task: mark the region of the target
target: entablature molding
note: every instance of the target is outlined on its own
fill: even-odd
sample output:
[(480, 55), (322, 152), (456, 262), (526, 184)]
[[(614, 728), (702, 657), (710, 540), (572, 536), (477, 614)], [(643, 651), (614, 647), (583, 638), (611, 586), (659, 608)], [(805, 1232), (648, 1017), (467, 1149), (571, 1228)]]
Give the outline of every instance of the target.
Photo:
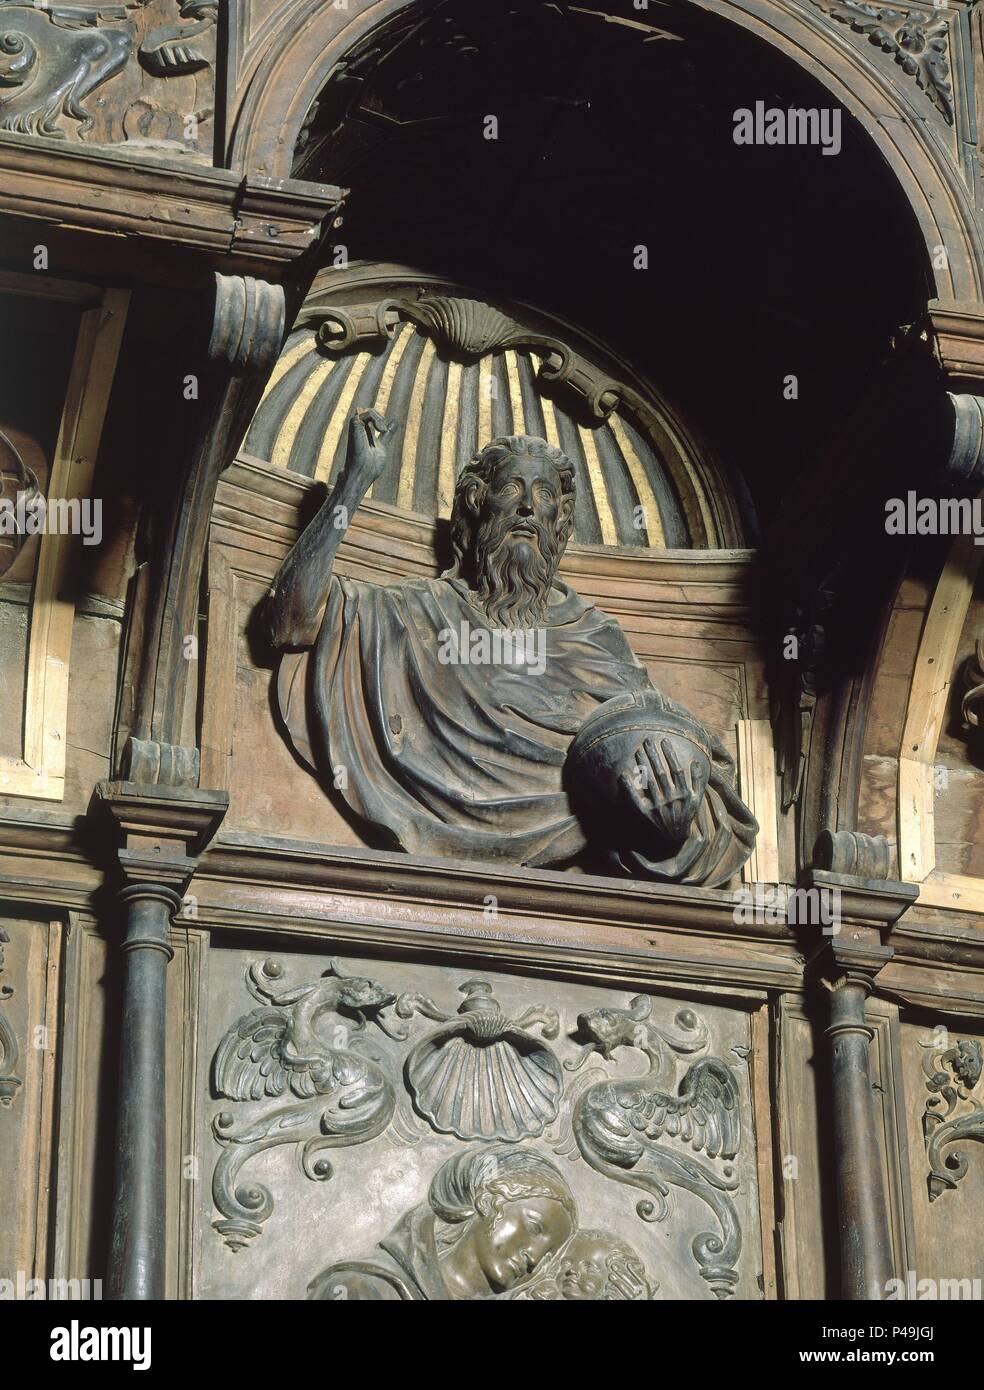
[(0, 213), (87, 231), (162, 241), (205, 254), (211, 266), (233, 257), (238, 265), (274, 277), (318, 241), (323, 221), (337, 213), (345, 192), (336, 186), (245, 174), (231, 170), (184, 164), (147, 155), (137, 157), (102, 148), (72, 146), (37, 137), (0, 133)]

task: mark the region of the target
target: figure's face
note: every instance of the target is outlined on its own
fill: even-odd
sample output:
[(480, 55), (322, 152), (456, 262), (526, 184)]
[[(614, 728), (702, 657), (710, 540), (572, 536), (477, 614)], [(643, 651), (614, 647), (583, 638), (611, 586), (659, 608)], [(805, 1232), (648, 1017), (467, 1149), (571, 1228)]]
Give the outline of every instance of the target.
[(544, 547), (544, 531), (551, 540), (555, 535), (561, 503), (561, 482), (556, 470), (548, 463), (528, 457), (513, 457), (500, 460), (493, 473), (483, 502), (481, 521), (492, 525), (497, 535), (504, 531), (509, 546), (526, 546), (542, 551)]
[(559, 1249), (572, 1233), (572, 1218), (558, 1200), (546, 1197), (529, 1197), (507, 1202), (487, 1219), (476, 1221), (473, 1237), (474, 1253), (484, 1276), (493, 1290), (501, 1292), (524, 1284), (546, 1257)]
[(611, 1245), (599, 1239), (575, 1237), (558, 1279), (561, 1295), (568, 1301), (600, 1300), (604, 1292), (608, 1277), (607, 1260), (612, 1253)]

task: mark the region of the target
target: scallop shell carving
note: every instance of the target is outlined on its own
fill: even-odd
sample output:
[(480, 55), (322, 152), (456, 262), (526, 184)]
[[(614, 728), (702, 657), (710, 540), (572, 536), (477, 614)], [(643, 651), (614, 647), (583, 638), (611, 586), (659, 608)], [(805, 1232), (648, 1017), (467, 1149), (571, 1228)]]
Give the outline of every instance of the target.
[(500, 311), (482, 301), (444, 296), (435, 296), (408, 306), (405, 312), (450, 351), (463, 356), (482, 356), (507, 344), (518, 329), (514, 321)]
[(504, 1017), (486, 981), (470, 981), (461, 987), (467, 998), (451, 1021), (422, 1040), (408, 1055), (405, 1069), (408, 1088), (419, 1113), (440, 1133), (454, 1133), (458, 1138), (514, 1141), (535, 1137), (556, 1117), (563, 1084), (561, 1065), (547, 1045), (523, 1026), (538, 1021), (547, 1036), (556, 1036), (556, 1015), (534, 1009), (516, 1021)]

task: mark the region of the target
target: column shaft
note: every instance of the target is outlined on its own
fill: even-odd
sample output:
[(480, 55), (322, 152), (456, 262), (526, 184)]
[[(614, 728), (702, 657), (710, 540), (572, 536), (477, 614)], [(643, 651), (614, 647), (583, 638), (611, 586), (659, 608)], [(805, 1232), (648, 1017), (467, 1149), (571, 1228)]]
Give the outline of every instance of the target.
[(173, 953), (167, 939), (171, 915), (180, 908), (180, 897), (163, 885), (136, 885), (123, 890), (121, 897), (126, 913), (118, 1134), (110, 1275), (110, 1297), (127, 1300), (152, 1300), (164, 1298), (165, 1260), (165, 1110), (166, 970)]

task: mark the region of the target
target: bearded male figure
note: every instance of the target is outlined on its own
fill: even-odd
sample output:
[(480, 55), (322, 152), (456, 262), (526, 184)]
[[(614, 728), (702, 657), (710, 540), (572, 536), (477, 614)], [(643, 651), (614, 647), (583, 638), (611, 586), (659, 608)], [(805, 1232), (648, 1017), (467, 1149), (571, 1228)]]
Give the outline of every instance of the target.
[(573, 528), (575, 481), (573, 466), (560, 450), (541, 439), (515, 435), (492, 441), (463, 468), (457, 480), (451, 520), (454, 565), (442, 576), (383, 585), (334, 576), (332, 564), (347, 522), (386, 463), (391, 426), (375, 411), (357, 411), (351, 421), (346, 465), (335, 487), (282, 564), (266, 603), (265, 619), (271, 643), (283, 652), (278, 682), (280, 710), (295, 749), (361, 820), (383, 832), (388, 844), (416, 854), (541, 866), (568, 863), (587, 851), (592, 866), (659, 880), (716, 886), (730, 879), (752, 850), (758, 825), (733, 788), (733, 763), (723, 746), (693, 715), (655, 689), (618, 625), (558, 579), (557, 568)]

